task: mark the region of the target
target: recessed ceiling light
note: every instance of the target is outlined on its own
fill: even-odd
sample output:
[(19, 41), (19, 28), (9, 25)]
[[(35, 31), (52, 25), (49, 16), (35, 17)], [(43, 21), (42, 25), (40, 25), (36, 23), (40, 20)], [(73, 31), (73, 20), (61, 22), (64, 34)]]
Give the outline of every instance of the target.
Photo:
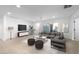
[(20, 5), (16, 5), (17, 8), (20, 8), (22, 6)]
[(9, 15), (12, 13), (10, 12), (6, 13)]

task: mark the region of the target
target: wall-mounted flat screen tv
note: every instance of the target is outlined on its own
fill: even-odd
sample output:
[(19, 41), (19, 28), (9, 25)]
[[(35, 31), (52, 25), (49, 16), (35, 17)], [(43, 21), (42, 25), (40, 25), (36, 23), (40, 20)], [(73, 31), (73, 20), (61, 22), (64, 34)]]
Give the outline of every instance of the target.
[(18, 31), (26, 31), (26, 27), (28, 26), (19, 24), (18, 27)]

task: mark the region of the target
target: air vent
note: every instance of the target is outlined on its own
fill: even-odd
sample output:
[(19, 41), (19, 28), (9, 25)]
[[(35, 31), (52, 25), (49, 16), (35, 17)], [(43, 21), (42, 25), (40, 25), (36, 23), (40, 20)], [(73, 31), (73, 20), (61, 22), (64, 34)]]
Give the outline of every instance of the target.
[(64, 5), (64, 9), (72, 7), (72, 5)]

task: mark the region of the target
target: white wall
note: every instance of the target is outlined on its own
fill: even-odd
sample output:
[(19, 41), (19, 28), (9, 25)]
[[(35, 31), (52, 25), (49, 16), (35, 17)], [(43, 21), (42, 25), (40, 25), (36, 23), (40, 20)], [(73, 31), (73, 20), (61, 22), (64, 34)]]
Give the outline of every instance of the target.
[(13, 27), (12, 34), (12, 38), (18, 37), (17, 36), (18, 28), (18, 24), (22, 24), (27, 25), (27, 32), (29, 30), (29, 26), (31, 23), (27, 21), (23, 20), (25, 19), (21, 19), (11, 16), (5, 16), (4, 19), (4, 40), (11, 38), (10, 37), (10, 33), (8, 29), (8, 27), (11, 27), (9, 26)]
[(1, 16), (0, 19), (0, 38), (2, 41), (3, 37), (3, 16)]
[[(79, 10), (77, 10), (72, 16), (71, 20), (70, 24), (71, 22), (70, 26), (71, 24), (71, 28), (69, 29), (71, 29), (70, 33), (71, 31), (72, 39), (74, 40), (79, 40)], [(75, 19), (75, 30), (76, 28), (75, 34), (74, 31), (74, 23), (73, 22)], [(74, 39), (74, 33), (75, 35), (76, 39)]]

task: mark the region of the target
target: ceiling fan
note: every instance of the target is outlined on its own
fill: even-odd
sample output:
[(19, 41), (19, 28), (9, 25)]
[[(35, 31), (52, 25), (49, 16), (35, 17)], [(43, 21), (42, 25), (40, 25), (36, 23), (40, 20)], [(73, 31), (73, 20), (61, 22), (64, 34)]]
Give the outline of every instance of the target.
[(64, 5), (64, 9), (72, 7), (72, 5)]

